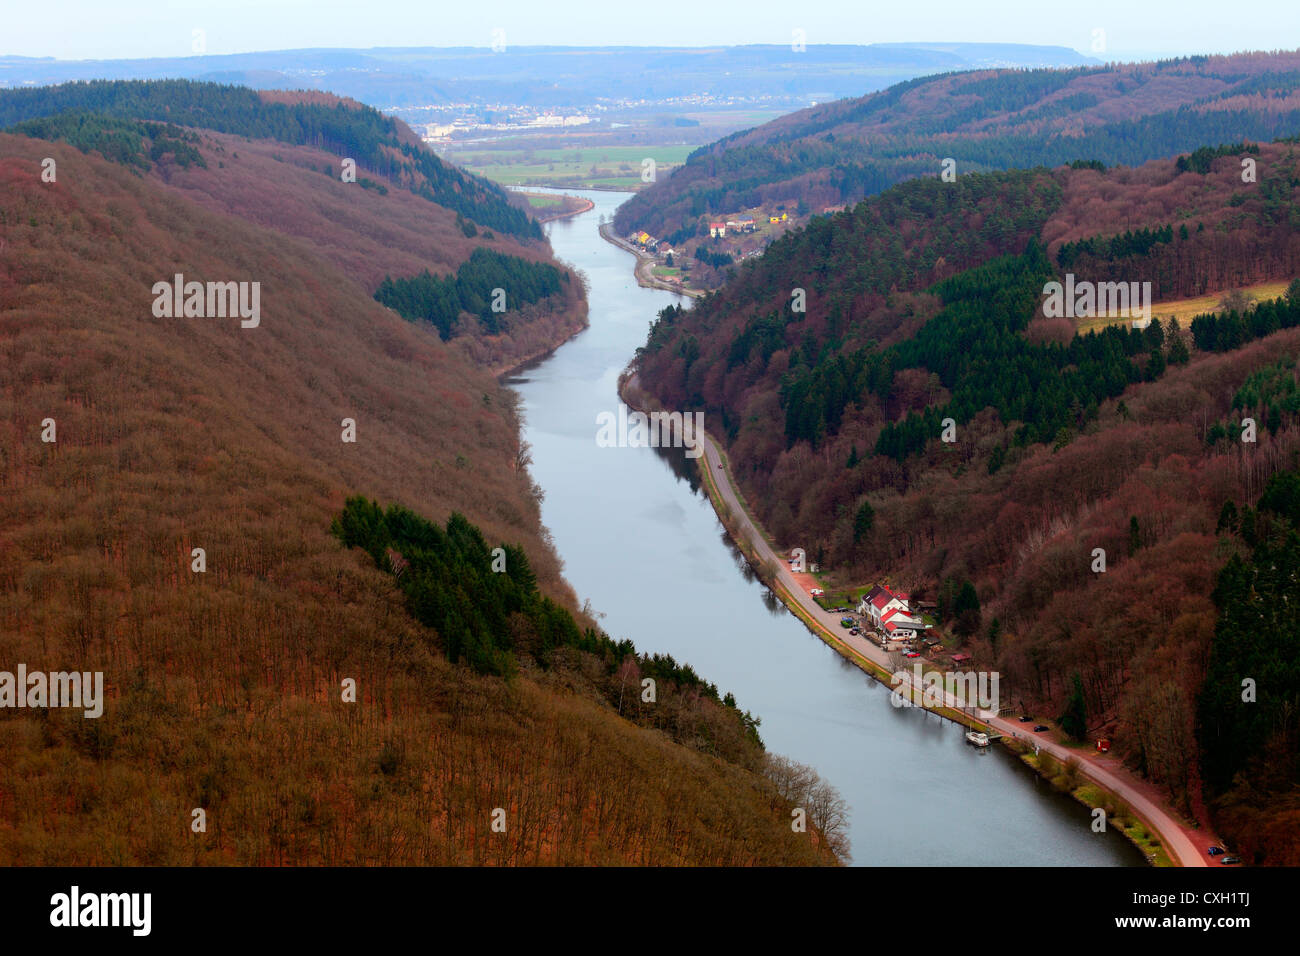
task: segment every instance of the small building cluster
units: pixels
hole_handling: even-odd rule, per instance
[[[889,640],[908,640],[924,632],[926,626],[921,618],[913,613],[907,593],[893,591],[885,586],[876,586],[866,593],[857,611]]]
[[[757,229],[757,221],[752,217],[734,219],[710,221],[709,226],[709,234],[711,238],[725,237],[729,231],[734,234],[745,234],[754,233]],[[777,215],[768,216],[770,224],[777,224],[788,221],[788,214],[784,213]]]
[[[661,245],[658,240],[644,231],[639,231],[629,235],[628,240],[632,243],[652,253],[661,251]],[[665,245],[662,249],[665,252],[671,252],[671,248]]]

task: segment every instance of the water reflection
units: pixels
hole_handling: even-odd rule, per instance
[[[685,482],[693,493],[702,493],[702,486],[697,463],[698,459],[689,458],[686,453],[687,449],[682,448],[654,446],[650,449],[653,455],[666,465],[668,469],[678,481]]]
[[[533,478],[546,490],[541,512],[579,597],[607,615],[602,624],[615,638],[630,637],[643,651],[672,653],[762,718],[761,734],[769,749],[810,765],[840,790],[850,806],[855,863],[870,865],[1142,865],[1143,856],[1112,831],[1093,835],[1087,809],[1049,788],[1001,747],[982,754],[965,743],[962,728],[921,710],[891,707],[889,691],[815,636],[761,583],[724,530],[701,488],[698,472],[682,449],[598,448],[594,440],[596,413],[618,410],[617,380],[657,313],[674,296],[635,285],[630,257],[597,235],[597,216],[610,217],[623,195],[590,191],[595,210],[548,227],[557,255],[587,272],[591,325],[552,356],[510,376],[524,401],[525,437],[533,447]]]

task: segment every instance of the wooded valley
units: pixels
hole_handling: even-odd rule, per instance
[[[438,206],[438,183],[418,175],[426,159],[377,167],[387,190],[339,181],[339,156],[299,141],[371,122],[350,106],[282,107],[252,96],[235,132],[190,126],[221,95],[202,89],[184,110],[167,108],[189,85],[106,110],[112,121],[31,126],[0,138],[0,654],[36,666],[104,671],[107,700],[101,719],[45,709],[0,711],[0,859],[12,864],[833,864],[847,856],[824,785],[763,753],[755,719],[684,664],[603,637],[580,612],[539,516],[539,491],[528,475],[516,400],[494,373],[564,338],[586,321],[581,280],[563,280],[547,246],[516,221],[487,185],[446,170],[467,205]],[[407,321],[372,298],[384,276],[451,275],[486,256],[489,263],[524,263],[558,279],[563,309],[501,336],[471,325],[445,343],[435,327]],[[462,643],[453,618],[430,611],[487,543],[507,549],[516,590],[511,648]],[[259,281],[263,315],[257,329],[226,318],[155,318],[149,288],[179,272],[201,279]],[[405,579],[330,530],[369,499],[388,501],[394,547],[415,569]],[[795,835],[789,826],[791,800],[828,811],[826,830]],[[462,547],[454,563],[427,566],[429,542],[440,535]],[[642,674],[658,679],[659,711],[640,701]],[[46,158],[56,163],[57,181],[41,181]],[[205,811],[206,829],[192,830],[195,809]]]
[[[1211,820],[1257,863],[1294,863],[1296,761],[1274,758],[1296,741],[1300,676],[1289,663],[1295,627],[1265,596],[1238,603],[1246,573],[1253,548],[1286,548],[1284,531],[1267,544],[1222,516],[1251,508],[1286,517],[1272,479],[1300,466],[1296,389],[1300,338],[1300,280],[1279,300],[1254,301],[1234,288],[1300,275],[1300,182],[1295,141],[1229,144],[1132,168],[1087,164],[910,181],[784,237],[691,309],[664,309],[637,361],[642,380],[666,407],[703,410],[762,522],[781,548],[801,548],[843,587],[888,580],[921,601],[934,601],[957,647],[1001,673],[1014,707],[1057,714],[1078,706],[1080,735],[1110,736],[1129,764],[1162,786],[1188,816]],[[1073,319],[1043,315],[1047,286],[1068,272],[1079,282],[1149,282],[1155,294],[1150,325],[1137,329],[1123,316],[1106,327],[1077,332]],[[1242,736],[1225,702],[1255,670],[1269,673],[1272,703]],[[1221,307],[1184,325],[1161,315],[1161,301],[1224,289]]]

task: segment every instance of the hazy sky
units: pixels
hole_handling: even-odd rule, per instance
[[[1149,53],[1203,53],[1300,48],[1300,0],[1098,0],[1067,2],[1054,0],[641,0],[280,0],[4,0],[0,23],[0,54],[80,59],[191,55],[194,30],[203,30],[208,54],[309,47],[432,46],[491,46],[494,29],[502,29],[509,45],[655,45],[698,46],[749,43],[789,43],[794,29],[804,30],[807,44],[907,41],[973,41],[1030,43],[1067,46],[1093,56],[1129,59]],[[1093,49],[1095,30],[1104,31],[1105,50]]]

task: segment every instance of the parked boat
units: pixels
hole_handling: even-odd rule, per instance
[[[990,740],[986,733],[973,731],[968,731],[965,735],[966,741],[980,748],[984,748],[989,746]]]

